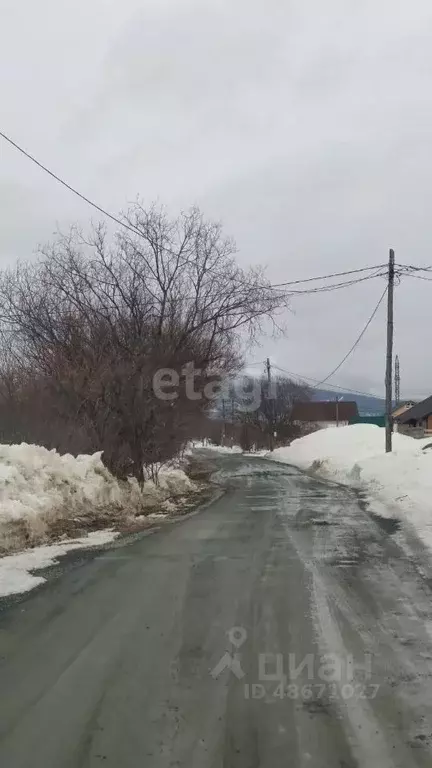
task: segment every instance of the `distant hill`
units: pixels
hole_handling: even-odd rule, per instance
[[[369,415],[383,415],[385,408],[385,403],[384,399],[380,399],[372,396],[358,395],[348,392],[341,391],[337,393],[334,391],[318,389],[319,390],[314,390],[312,400],[335,400],[336,396],[341,397],[345,400],[357,402],[359,413],[364,416]]]
[[[349,392],[320,389],[311,389],[312,400],[325,401],[334,401],[336,396],[346,401],[356,401],[358,408],[360,416],[380,416],[384,414],[385,410],[385,400],[383,399],[365,395],[357,395]],[[221,398],[217,398],[212,409],[208,412],[209,418],[222,418],[222,402]],[[226,396],[226,420],[230,421],[231,410],[229,396]]]

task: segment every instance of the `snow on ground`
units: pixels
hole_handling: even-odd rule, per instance
[[[117,502],[121,502],[121,490],[116,480],[103,465],[100,453],[75,457],[68,455],[60,455],[54,450],[50,451],[40,446],[23,444],[17,445],[0,445],[0,520],[16,520],[58,507],[66,502],[75,507],[82,502],[95,504]]]
[[[219,453],[230,454],[242,454],[243,452],[241,447],[236,445],[232,446],[210,445],[206,445],[207,448]]]
[[[305,470],[311,470],[324,478],[365,490],[373,508],[379,515],[404,518],[414,525],[420,538],[432,550],[432,450],[423,450],[424,446],[432,443],[431,439],[417,440],[397,433],[393,434],[393,453],[385,454],[385,429],[376,426],[360,424],[346,427],[323,429],[294,441],[290,446],[277,449],[267,457],[273,460],[293,465]]]
[[[180,496],[194,489],[194,484],[185,473],[182,469],[178,469],[162,468],[159,473],[159,486],[157,490],[165,491],[174,496]]]
[[[38,547],[19,554],[9,555],[0,559],[0,596],[7,596],[28,591],[45,582],[45,578],[40,575],[35,575],[31,572],[52,566],[58,562],[58,558],[70,551],[78,549],[97,547],[110,543],[117,535],[114,531],[105,530],[91,533],[85,537],[49,546]]]
[[[168,498],[180,497],[193,489],[194,485],[184,472],[176,466],[160,467],[158,487],[150,479],[146,482],[142,493],[134,479],[120,484],[104,466],[99,453],[78,456],[60,455],[54,450],[49,451],[41,446],[21,444],[17,445],[0,445],[0,551],[9,552],[30,545],[44,543],[53,525],[61,520],[79,520],[84,529],[87,522],[103,518],[106,525],[110,523],[110,516],[124,513],[132,516],[154,510]]]
[[[200,441],[196,440],[190,442],[184,451],[184,455],[190,455],[194,449],[200,449],[204,448],[210,450],[220,453],[233,454],[240,454],[244,452],[241,447],[237,445],[231,446],[227,446],[215,445],[208,441]]]

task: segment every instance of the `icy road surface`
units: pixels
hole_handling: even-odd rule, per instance
[[[221,455],[213,458],[226,494],[198,515],[123,547],[118,545],[80,563],[71,563],[36,591],[4,607],[0,616],[0,765],[10,768],[153,768],[354,768],[403,768],[432,766],[432,582],[423,550],[411,540],[412,557],[407,556],[397,524],[372,518],[351,490],[318,482],[291,468],[260,459]]]

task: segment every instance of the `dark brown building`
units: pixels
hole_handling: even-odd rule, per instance
[[[358,418],[358,409],[356,401],[313,401],[296,403],[293,408],[292,419],[293,421],[303,425],[316,425],[321,428],[332,426],[345,426],[353,419]]]

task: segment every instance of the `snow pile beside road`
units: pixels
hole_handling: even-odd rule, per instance
[[[336,429],[332,428],[320,430],[295,441],[288,447],[276,449],[269,459],[293,465],[305,470],[311,470],[324,478],[365,490],[380,515],[403,517],[414,525],[419,536],[432,550],[432,450],[423,450],[424,445],[431,444],[431,440],[418,440],[396,433],[393,437],[393,453],[385,454],[384,429],[373,425],[354,425]]]
[[[100,547],[109,543],[118,535],[112,531],[107,530],[91,533],[85,537],[54,545],[35,548],[19,554],[9,555],[0,559],[0,598],[28,591],[44,583],[46,579],[39,574],[35,576],[32,572],[52,566],[58,562],[58,558],[70,551],[86,548]]]
[[[224,446],[213,444],[208,441],[197,440],[189,442],[184,452],[184,455],[191,455],[195,449],[205,449],[224,454],[242,454],[243,450],[240,446],[236,445],[232,446]]]
[[[242,448],[238,445],[228,446],[217,445],[213,444],[208,444],[210,445],[204,446],[208,449],[218,453],[225,454],[242,454],[243,452]]]
[[[68,455],[60,455],[54,450],[49,451],[42,446],[23,444],[17,445],[0,445],[0,520],[16,520],[28,517],[32,517],[67,504],[73,509],[84,503],[94,505],[120,503],[122,499],[121,490],[116,480],[103,465],[100,453],[75,457]]]
[[[184,471],[178,468],[174,468],[172,469],[167,467],[160,470],[158,479],[159,483],[158,487],[154,489],[159,492],[161,490],[167,493],[171,496],[177,497],[186,494],[194,489],[194,484],[185,473]]]
[[[75,457],[68,455],[60,455],[54,450],[50,451],[40,446],[21,444],[17,445],[0,445],[0,552],[5,552],[45,542],[54,536],[58,538],[64,532],[70,536],[73,529],[75,537],[78,530],[112,525],[115,517],[140,514],[152,511],[168,498],[181,496],[192,490],[194,486],[184,472],[177,468],[161,468],[159,474],[159,486],[147,480],[142,493],[135,481],[120,482],[104,467],[100,453]]]
[[[230,446],[212,445],[208,445],[207,448],[213,451],[223,454],[242,454],[243,452],[242,448],[237,445]]]
[[[290,446],[276,449],[271,456],[275,460],[293,464],[303,469],[309,469],[314,462],[321,462],[322,472],[329,473],[332,477],[341,475],[342,480],[352,469],[354,464],[370,458],[385,455],[384,447],[385,443],[384,432],[382,428],[372,425],[360,424],[346,427],[322,429],[293,441]],[[393,437],[394,455],[409,453],[422,454],[420,443],[409,437],[396,433]]]

